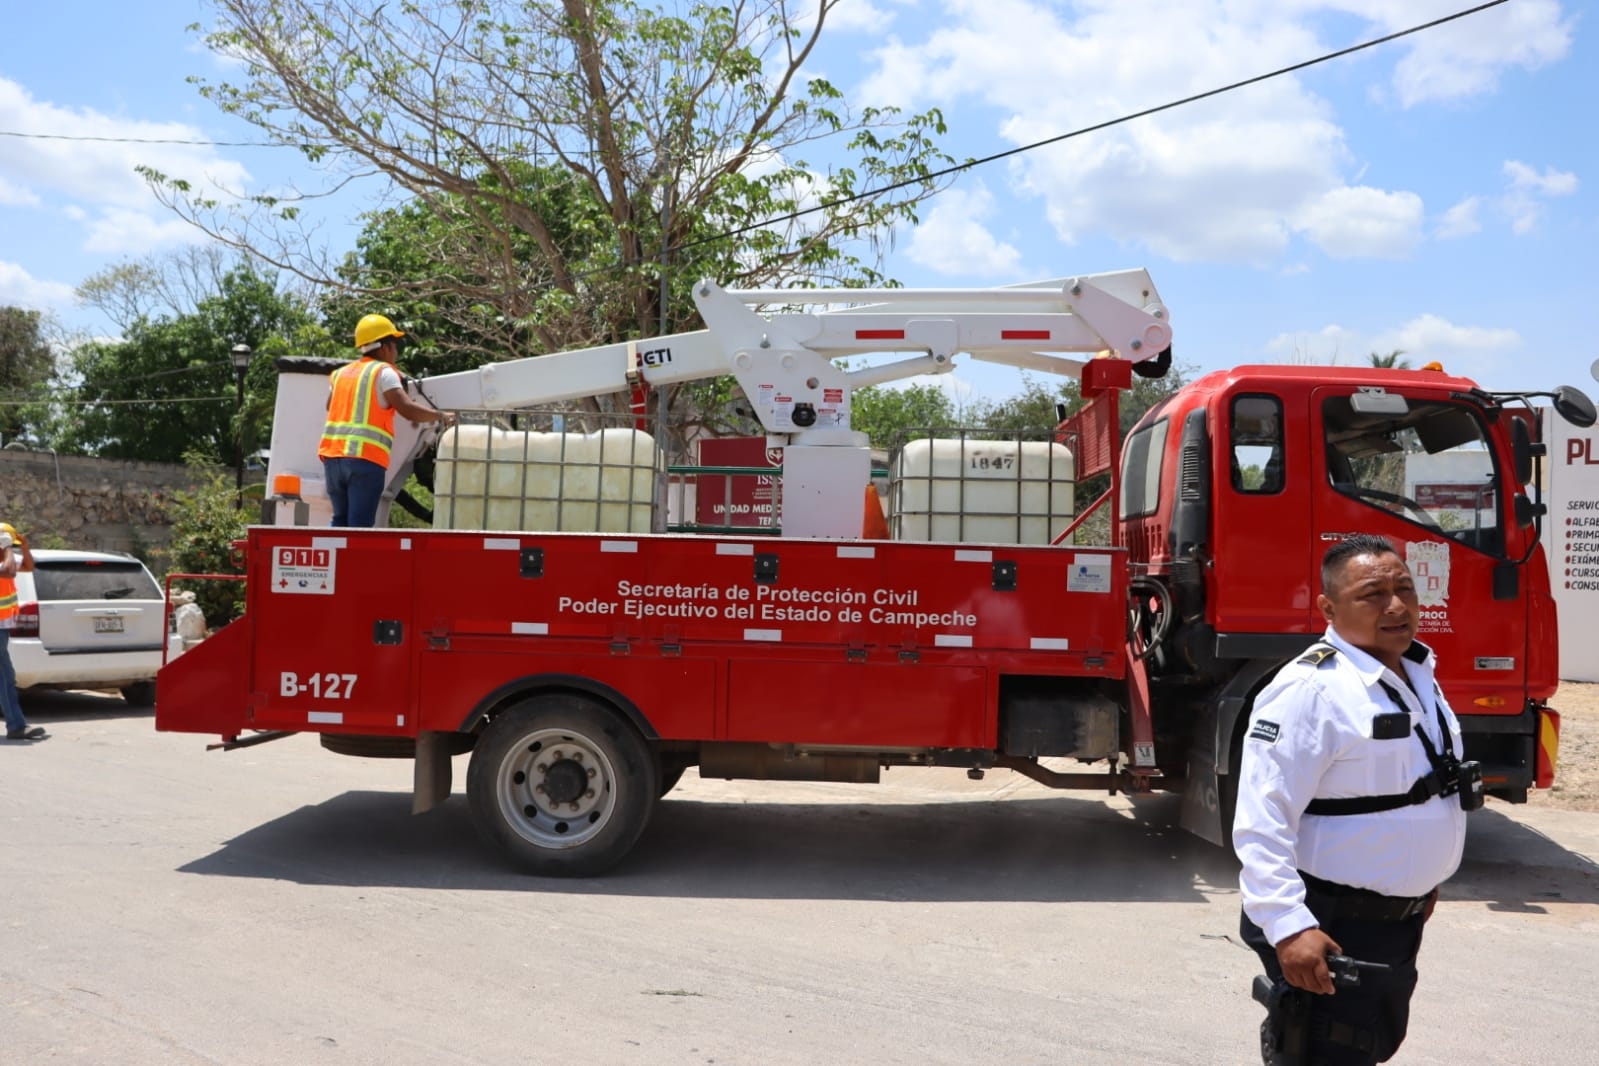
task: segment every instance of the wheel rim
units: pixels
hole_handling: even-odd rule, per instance
[[[579,733],[558,729],[544,729],[526,734],[500,764],[496,789],[502,815],[509,826],[523,838],[543,848],[562,849],[583,845],[607,825],[616,807],[615,773],[613,763],[600,746]]]

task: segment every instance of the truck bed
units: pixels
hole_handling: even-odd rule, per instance
[[[248,530],[246,614],[162,671],[156,728],[232,737],[255,729],[413,737],[422,731],[469,732],[500,696],[534,678],[557,679],[625,707],[646,736],[661,740],[769,742],[844,746],[994,748],[1001,675],[1123,677],[1127,567],[1120,549],[732,537],[328,529],[262,526]]]

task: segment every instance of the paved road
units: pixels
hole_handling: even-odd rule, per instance
[[[507,873],[475,839],[461,795],[425,817],[408,815],[409,764],[338,758],[304,736],[234,753],[204,753],[202,737],[155,734],[149,714],[128,712],[118,700],[71,693],[27,700],[30,717],[54,733],[44,744],[0,748],[0,1062],[105,1064],[282,1063],[821,1064],[1252,1064],[1259,1010],[1246,995],[1255,960],[1238,944],[1234,862],[1175,828],[1177,801],[1055,795],[1004,771],[975,784],[945,771],[892,770],[883,786],[683,781],[623,869],[590,883],[534,880]],[[1411,1036],[1397,1063],[1591,1063],[1599,1035],[1590,978],[1599,949],[1599,816],[1491,805],[1475,817],[1465,868],[1448,887],[1429,933]]]

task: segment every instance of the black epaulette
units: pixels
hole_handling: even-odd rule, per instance
[[[1326,645],[1314,645],[1296,661],[1299,663],[1319,667],[1337,654],[1336,648]]]

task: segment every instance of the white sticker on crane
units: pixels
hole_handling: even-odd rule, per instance
[[[337,551],[330,547],[292,547],[284,546],[273,549],[273,570],[271,588],[272,593],[334,595]]]

